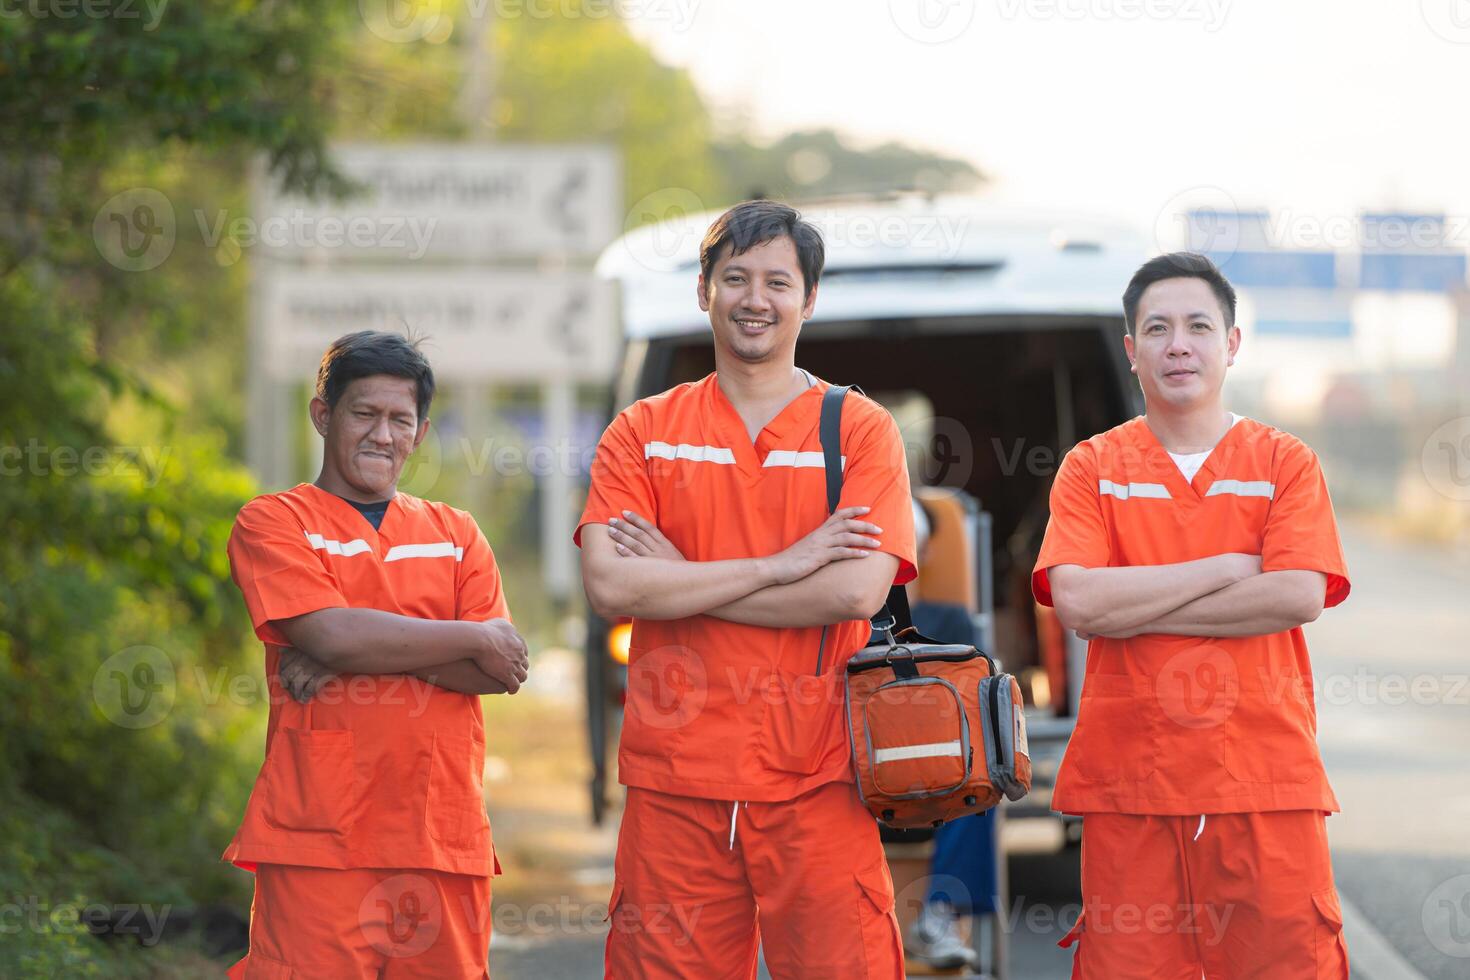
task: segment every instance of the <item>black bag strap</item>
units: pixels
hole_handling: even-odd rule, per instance
[[[842,405],[851,387],[833,385],[823,395],[819,424],[819,436],[824,456],[827,502],[829,515],[835,512],[839,503],[843,478],[840,449],[840,429]]]
[[[829,515],[835,511],[840,500],[843,472],[840,442],[840,427],[843,401],[852,387],[833,385],[824,392],[819,421],[819,437],[823,452]],[[871,619],[872,628],[891,636],[913,626],[905,587],[894,585],[890,590],[886,603]],[[819,674],[823,650],[819,645],[818,668]],[[825,640],[825,626],[821,645]]]

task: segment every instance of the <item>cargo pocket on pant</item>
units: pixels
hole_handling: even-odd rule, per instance
[[[265,820],[272,826],[286,830],[345,833],[356,804],[357,784],[354,759],[354,733],[349,730],[319,730],[282,728],[276,732],[265,762],[263,778],[265,793],[263,812]]]
[[[1342,933],[1343,927],[1340,903],[1334,887],[1313,894],[1312,899],[1317,915],[1314,938],[1317,980],[1349,980],[1348,955]]]
[[[858,918],[863,945],[867,977],[885,980],[903,975],[903,959],[902,943],[894,913],[895,897],[885,858],[866,869],[854,873],[859,893],[856,897]]]
[[[457,849],[471,849],[480,837],[488,835],[488,824],[477,766],[483,766],[482,756],[475,741],[467,737],[435,732],[428,789],[426,797],[426,820],[430,836],[447,846]]]

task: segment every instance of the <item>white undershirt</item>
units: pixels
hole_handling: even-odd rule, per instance
[[[1213,446],[1210,450],[1191,454],[1184,454],[1168,453],[1178,466],[1186,482],[1191,482],[1213,450]],[[1232,428],[1241,421],[1243,417],[1231,412]]]

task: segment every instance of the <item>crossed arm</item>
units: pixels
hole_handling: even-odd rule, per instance
[[[868,617],[881,606],[898,569],[898,558],[880,551],[882,528],[861,519],[868,507],[850,507],[839,510],[813,532],[780,553],[756,558],[704,562],[688,561],[652,523],[631,511],[607,524],[589,525],[583,529],[581,561],[584,585],[592,608],[604,617],[631,616],[647,619],[674,619],[703,614],[743,624],[782,628],[824,625]]]
[[[1079,565],[1057,565],[1048,571],[1057,615],[1063,626],[1085,636],[1124,638],[1150,633],[1211,637],[1255,636],[1285,631],[1315,620],[1323,609],[1327,582],[1324,573],[1308,570],[1261,571],[1260,556],[1230,553],[1182,563],[1148,566],[1086,568]]]
[[[282,682],[296,700],[308,701],[325,682],[337,674],[406,674],[446,689],[468,694],[515,693],[527,675],[528,657],[525,642],[510,623],[502,618],[482,622],[420,619],[373,609],[335,607],[273,622],[291,643],[291,649],[283,652],[279,667]]]

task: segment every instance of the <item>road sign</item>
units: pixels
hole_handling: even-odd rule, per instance
[[[1349,340],[1353,337],[1352,291],[1345,289],[1281,288],[1255,288],[1245,290],[1252,303],[1254,316],[1251,325],[1253,335],[1328,340]]]
[[[363,186],[359,195],[340,202],[277,193],[271,180],[258,181],[255,217],[263,250],[279,258],[515,261],[545,256],[593,257],[621,232],[621,174],[616,150],[603,146],[456,144],[340,144],[332,148],[331,159],[346,176]]]
[[[538,272],[422,267],[391,269],[285,267],[273,269],[260,283],[259,320],[264,336],[264,361],[275,380],[298,380],[313,376],[323,352],[338,336],[366,328],[427,335],[426,350],[438,378],[480,381],[522,381],[546,379],[606,381],[615,369],[619,343],[612,285],[585,271]]]

